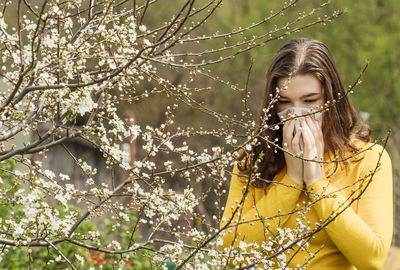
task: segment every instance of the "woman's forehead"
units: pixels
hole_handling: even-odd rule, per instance
[[[311,74],[306,74],[304,75],[296,75],[292,77],[280,78],[278,81],[278,87],[280,91],[280,97],[289,96],[307,96],[318,95],[322,94],[322,86],[320,82],[316,77]]]

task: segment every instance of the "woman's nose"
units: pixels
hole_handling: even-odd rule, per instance
[[[293,107],[299,107],[297,108],[307,107],[303,102],[299,101],[294,101],[293,103]]]

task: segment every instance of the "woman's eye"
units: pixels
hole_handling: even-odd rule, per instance
[[[305,100],[306,103],[313,103],[317,101],[317,99],[314,99],[310,100]]]

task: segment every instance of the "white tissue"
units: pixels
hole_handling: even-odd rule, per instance
[[[303,115],[303,110],[305,110],[308,112],[307,113],[312,111],[312,109],[311,108],[293,107],[289,107],[282,111],[277,113],[280,119],[283,120],[283,119],[295,116],[299,116]],[[321,126],[322,120],[322,112],[317,112],[313,114],[315,117],[315,118],[319,123]],[[295,124],[294,131],[293,135],[295,135],[298,128],[299,130],[300,126],[300,122],[299,118],[296,118],[295,120]],[[303,150],[303,146],[304,144],[302,138],[300,141],[300,150]],[[287,114],[290,109],[294,110],[293,111],[293,114],[289,116]]]

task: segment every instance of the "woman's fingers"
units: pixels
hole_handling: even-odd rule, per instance
[[[321,155],[323,152],[323,138],[321,129],[318,123],[315,119],[314,116],[307,116],[305,117],[304,117],[307,124],[311,132],[312,137],[313,135],[315,146],[316,146],[318,151],[318,155]]]
[[[295,122],[294,120],[290,120],[286,122],[285,123],[283,126],[283,141],[288,143],[289,142],[292,140],[294,128]]]
[[[317,128],[316,124],[311,117],[312,116],[307,116],[303,117],[304,119],[311,131],[314,135],[314,136],[317,135],[318,129],[317,131],[318,127]]]
[[[292,119],[285,122],[282,129],[283,135],[283,147],[285,150],[284,155],[286,163],[288,176],[301,185],[305,184],[304,183],[303,178],[303,164],[301,159],[293,156],[291,156],[300,153],[300,148],[299,141],[300,143],[301,132],[296,132],[296,134],[293,134],[295,128],[295,124],[296,120]],[[292,114],[293,112],[288,111]]]
[[[308,116],[304,116],[303,118],[307,124],[314,136],[318,136],[318,130],[320,129],[319,125],[315,119],[315,116],[313,115],[306,115]],[[303,113],[308,113],[305,111],[303,111]]]
[[[292,149],[297,156],[298,153],[299,155],[301,151],[300,146],[300,141],[302,136],[301,127],[296,133],[293,138],[292,143]]]
[[[324,139],[322,131],[321,123],[317,120],[316,121],[315,115],[314,113],[313,118],[313,119],[316,124],[317,128],[318,140],[320,143],[320,147],[321,147],[320,151],[321,151],[323,157],[324,149]]]
[[[300,148],[301,132],[297,131],[296,134],[293,134],[295,126],[295,120],[289,120],[286,128],[284,128],[283,133],[283,141],[284,143],[283,148],[287,150],[292,154],[299,154],[301,150]]]
[[[313,134],[309,126],[303,116],[300,120],[301,125],[302,129],[301,131],[304,144],[304,150],[303,148],[304,156],[304,157],[310,159],[314,158],[318,156],[318,152],[316,142]]]
[[[301,130],[303,138],[304,144],[304,158],[308,160],[313,159],[322,159],[324,153],[319,149],[323,149],[323,141],[318,132],[318,125],[306,117],[301,120],[302,129]],[[312,183],[316,180],[321,178],[324,176],[324,172],[322,164],[312,161],[304,161],[304,172],[303,176],[304,178],[304,182],[308,185]]]

